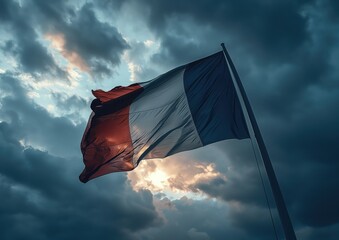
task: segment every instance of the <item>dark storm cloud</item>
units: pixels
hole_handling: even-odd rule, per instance
[[[65,47],[68,52],[73,52],[77,53],[89,68],[91,73],[95,76],[103,76],[113,72],[113,67],[120,63],[120,59],[123,51],[129,47],[127,43],[115,27],[107,23],[99,21],[94,11],[94,5],[89,3],[84,5],[78,10],[73,9],[64,2],[59,2],[56,6],[53,2],[39,1],[33,1],[33,5],[32,10],[37,12],[37,21],[41,22],[41,26],[48,34],[62,34],[65,39]]]
[[[274,107],[278,108],[270,111],[270,106],[275,104],[266,99],[267,104],[260,107],[261,112],[265,114],[258,117],[271,158],[293,222],[301,239],[313,239],[312,235],[317,236],[321,239],[335,239],[338,229],[332,226],[338,226],[339,207],[337,203],[339,199],[338,189],[339,183],[337,176],[339,168],[338,158],[339,154],[337,146],[339,145],[338,135],[339,131],[337,122],[339,118],[338,111],[335,111],[339,102],[339,94],[338,89],[329,90],[320,86],[312,90],[313,94],[305,96],[294,104],[290,103],[290,108],[279,113],[279,103]],[[262,206],[265,202],[259,181],[252,181],[257,178],[253,164],[249,165],[248,159],[254,160],[240,152],[235,151],[240,147],[234,146],[233,152],[231,147],[226,149],[233,164],[233,171],[242,175],[234,175],[230,172],[225,171],[228,180],[216,179],[210,182],[204,182],[197,185],[198,188],[211,196],[219,198],[229,202],[233,200],[246,204],[256,203]],[[300,229],[309,228],[307,234]]]
[[[198,162],[204,162],[208,164],[213,163],[217,172],[221,172],[223,174],[214,177],[198,181],[192,186],[192,190],[199,190],[213,198],[217,198],[229,202],[238,202],[244,205],[247,205],[259,208],[267,208],[266,200],[265,199],[260,176],[258,170],[251,145],[250,140],[247,139],[243,140],[228,140],[204,147],[204,149],[198,150],[188,155]],[[267,184],[264,175],[264,184]]]
[[[280,147],[279,152],[276,153],[276,157],[280,162],[285,164],[279,166],[284,175],[293,176],[295,178],[286,178],[281,180],[288,186],[286,193],[287,199],[294,201],[294,206],[300,221],[310,226],[321,227],[328,226],[339,223],[339,206],[336,204],[339,200],[338,188],[339,182],[336,176],[339,169],[339,165],[338,160],[339,152],[337,147],[339,143],[338,136],[339,129],[338,124],[339,115],[337,111],[333,111],[337,106],[339,102],[339,91],[336,90],[331,93],[327,93],[325,99],[319,96],[315,102],[311,102],[303,112],[289,123],[290,129],[282,127],[278,137],[273,137],[272,141]]]
[[[126,179],[118,179],[114,185],[119,186],[111,195],[106,195],[95,188],[77,186],[79,182],[74,180],[74,170],[66,169],[70,166],[69,160],[53,157],[44,152],[33,149],[24,149],[18,142],[13,139],[11,125],[0,122],[1,139],[0,154],[5,157],[0,160],[1,168],[0,172],[1,176],[0,191],[3,198],[1,206],[1,215],[2,229],[0,233],[1,239],[18,239],[22,238],[29,239],[71,239],[78,238],[85,239],[102,238],[114,236],[120,239],[137,239],[132,232],[159,224],[159,220],[152,204],[152,195],[148,192],[134,193],[123,187]],[[120,194],[128,197],[127,203],[121,200]]]
[[[2,106],[0,109],[1,116],[11,122],[16,122],[16,128],[20,129],[20,133],[27,138],[27,141],[47,149],[52,153],[61,156],[73,156],[79,154],[79,140],[81,137],[84,127],[84,123],[75,126],[70,120],[64,117],[60,117],[54,118],[43,108],[33,102],[27,96],[26,91],[17,79],[7,73],[0,76],[0,87],[9,95],[1,99]]]
[[[207,200],[194,200],[185,197],[171,202],[165,198],[160,200],[165,207],[163,211],[167,220],[161,228],[147,230],[142,234],[146,236],[146,239],[177,239],[181,240],[192,239],[202,239],[206,240],[215,239],[257,239],[265,240],[274,239],[274,233],[272,229],[267,210],[250,207],[250,208],[240,204],[229,205],[217,201]]]
[[[14,4],[12,4],[12,1],[5,1],[5,0],[0,2],[0,19],[3,21],[9,21],[11,18],[11,11],[12,13],[14,9],[12,8],[15,8]]]
[[[140,239],[134,233],[142,229],[159,225],[162,221],[158,216],[152,203],[152,194],[148,191],[135,192],[130,189],[125,174],[117,175],[108,181],[104,179],[83,186],[77,178],[82,166],[80,156],[64,158],[51,155],[47,152],[38,150],[28,146],[23,146],[18,140],[31,138],[35,130],[38,137],[43,132],[47,135],[57,135],[51,127],[56,126],[64,137],[57,140],[61,142],[67,142],[63,147],[72,142],[79,142],[78,127],[68,125],[69,120],[50,117],[46,111],[39,108],[25,97],[25,91],[14,77],[2,76],[0,83],[2,88],[9,95],[1,99],[1,117],[9,119],[0,123],[0,191],[2,198],[2,203],[0,209],[0,220],[1,224],[0,239],[82,239],[105,238],[112,236],[122,239]],[[23,114],[32,114],[35,119],[35,125],[30,121],[29,116]],[[48,139],[42,139],[47,143],[43,146],[49,146]],[[76,135],[70,142],[66,139]],[[46,126],[44,122],[50,122]],[[106,188],[105,192],[100,188]],[[23,111],[24,107],[28,112]]]
[[[258,110],[266,115],[259,116],[266,125],[266,132],[268,149],[271,149],[272,157],[276,160],[285,196],[295,215],[296,222],[299,221],[307,226],[312,226],[315,235],[318,228],[321,233],[321,228],[326,227],[330,229],[328,239],[332,239],[335,233],[334,229],[330,227],[334,224],[338,224],[339,208],[335,203],[339,201],[339,195],[336,190],[339,185],[339,181],[334,177],[339,168],[338,158],[339,154],[337,147],[339,143],[338,134],[339,130],[337,122],[339,118],[338,111],[335,111],[339,102],[338,81],[333,79],[338,79],[339,74],[333,59],[338,58],[338,36],[333,32],[325,30],[337,26],[337,23],[331,22],[325,12],[311,16],[316,23],[311,32],[313,42],[296,55],[296,59],[290,60],[291,69],[285,73],[283,72],[275,79],[276,83],[270,88],[266,86],[263,93],[268,93],[260,101]],[[273,87],[279,89],[275,96],[269,93],[274,91]]]
[[[269,56],[271,61],[276,59],[277,57],[282,58],[291,57],[292,52],[298,49],[309,37],[307,33],[306,26],[307,21],[300,13],[304,4],[293,1],[286,1],[272,4],[266,1],[214,1],[212,5],[210,1],[200,0],[193,3],[186,1],[143,1],[140,3],[145,11],[145,15],[150,26],[162,41],[162,53],[165,58],[169,54],[174,54],[174,59],[180,59],[200,48],[203,52],[205,48],[214,49],[213,44],[220,44],[221,41],[228,40],[230,35],[236,40],[240,41],[248,47],[257,55]],[[213,28],[215,32],[224,32],[224,38],[215,33],[213,35],[207,34],[200,39],[199,29],[204,31],[206,27]],[[191,28],[181,28],[188,22],[192,22],[191,26],[199,26],[194,33],[188,30]],[[193,37],[196,41],[186,42]],[[187,51],[179,51],[184,46]],[[209,47],[204,41],[208,41],[210,45]],[[217,40],[212,36],[218,36]]]
[[[84,59],[89,60],[89,65],[92,66],[92,71],[99,73],[100,68],[105,68],[110,69],[108,63],[115,65],[120,63],[120,57],[124,49],[128,47],[126,42],[119,33],[116,28],[106,23],[102,23],[96,18],[91,5],[86,5],[81,8],[76,19],[72,20],[72,23],[64,31],[60,30],[66,35],[66,48],[71,51],[73,50],[81,55]]]
[[[52,97],[56,100],[57,106],[63,110],[69,111],[72,110],[76,110],[78,111],[82,109],[87,109],[90,105],[90,101],[87,101],[83,98],[79,96],[75,95],[69,96],[63,93],[52,93]]]
[[[273,239],[274,235],[273,226],[270,219],[270,215],[267,202],[268,201],[272,211],[274,223],[277,225],[277,234],[282,236],[282,230],[279,224],[279,220],[276,211],[273,197],[270,190],[266,175],[262,175],[263,182],[265,187],[264,191],[258,168],[250,141],[246,140],[227,140],[207,147],[206,151],[210,156],[206,156],[201,159],[198,156],[198,161],[209,162],[214,162],[216,170],[221,172],[223,176],[219,176],[206,180],[198,181],[194,187],[212,198],[216,198],[226,202],[230,208],[227,210],[230,223],[233,227],[238,228],[242,235],[256,236],[260,239]],[[264,173],[264,169],[262,168],[260,159],[258,159],[261,173]],[[240,235],[231,237],[231,239],[241,239]],[[252,239],[249,237],[241,236],[247,239]],[[267,201],[265,195],[265,190],[267,195]],[[199,152],[197,155],[202,156]]]
[[[239,201],[243,203],[250,203],[257,202],[265,207],[266,207],[265,201],[260,201],[260,198],[262,194],[258,180],[253,182],[253,178],[257,180],[256,171],[255,171],[250,174],[243,176],[232,177],[226,181],[221,178],[216,178],[211,181],[207,183],[198,183],[197,188],[204,192],[213,197],[220,198],[226,201]]]
[[[102,77],[111,73],[116,65],[120,63],[120,57],[124,50],[128,48],[127,43],[115,27],[107,23],[99,21],[94,12],[92,4],[86,4],[78,10],[71,6],[64,1],[53,2],[35,0],[23,2],[22,5],[12,1],[1,1],[2,14],[0,19],[0,23],[7,28],[9,32],[13,34],[13,39],[2,47],[7,53],[17,57],[24,71],[31,73],[52,74],[62,79],[67,79],[67,75],[56,63],[48,51],[39,41],[39,36],[37,31],[42,31],[42,34],[57,34],[63,36],[65,41],[65,50],[71,54],[76,53],[85,64],[82,70],[89,71],[94,77]]]
[[[32,16],[28,14],[27,9],[22,8],[17,2],[3,0],[0,7],[4,13],[0,19],[1,26],[13,35],[14,39],[7,42],[2,48],[5,53],[15,56],[18,58],[20,65],[24,71],[34,74],[51,74],[59,77],[62,79],[66,79],[66,73],[56,64],[54,60],[48,52],[46,48],[39,43],[36,31],[32,26],[30,22]]]
[[[99,9],[103,11],[108,11],[106,12],[112,14],[112,11],[116,14],[121,8],[126,1],[124,0],[103,0],[101,1],[96,1],[92,3],[99,8]]]
[[[319,1],[318,4],[323,10],[324,8],[324,12],[328,15],[330,20],[334,21],[338,21],[338,14],[337,14],[339,10],[339,5],[338,1],[334,0],[322,0],[324,1]]]
[[[145,43],[144,42],[130,41],[130,48],[126,55],[128,59],[128,61],[132,62],[140,67],[140,69],[139,70],[134,72],[135,76],[135,81],[137,82],[141,82],[150,79],[152,79],[157,76],[156,72],[154,68],[153,64],[145,64],[147,61],[147,57],[146,57],[149,50]]]

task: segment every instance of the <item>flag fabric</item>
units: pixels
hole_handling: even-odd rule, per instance
[[[128,171],[134,169],[142,159],[163,158],[179,152],[195,149],[215,142],[227,139],[240,139],[249,138],[249,136],[244,117],[232,80],[231,75],[222,51],[204,58],[176,68],[150,81],[135,84],[125,87],[116,87],[109,91],[97,90],[92,92],[95,97],[91,105],[92,112],[82,139],[81,146],[85,168],[79,177],[83,183],[99,176],[113,172]]]

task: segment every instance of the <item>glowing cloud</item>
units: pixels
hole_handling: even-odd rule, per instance
[[[128,63],[128,67],[130,74],[130,81],[135,82],[138,80],[137,75],[138,73],[139,75],[142,71],[142,70],[141,66],[136,64],[132,62],[130,62]]]
[[[221,173],[216,170],[214,164],[209,163],[197,162],[187,157],[183,154],[178,154],[178,155],[164,159],[144,160],[140,164],[134,171],[128,173],[128,177],[134,190],[147,189],[155,193],[165,193],[166,197],[179,198],[188,195],[197,197],[201,197],[203,193],[196,187],[198,183],[208,182],[216,178],[225,178]]]
[[[81,70],[81,71],[89,73],[90,69],[86,62],[81,58],[79,54],[74,51],[68,51],[65,47],[66,43],[64,35],[60,33],[56,34],[47,34],[46,33],[45,38],[51,42],[51,45],[53,49],[57,51],[73,66],[75,66]],[[67,68],[68,70],[72,68]]]
[[[130,75],[130,81],[135,82],[148,80],[142,78],[145,77],[145,72],[149,71],[150,70],[146,67],[143,66],[147,66],[150,61],[151,57],[157,52],[160,46],[160,44],[152,40],[149,39],[141,42],[138,41],[134,42],[133,41],[128,43],[132,46],[132,49],[124,53],[122,58],[126,63],[127,64]]]

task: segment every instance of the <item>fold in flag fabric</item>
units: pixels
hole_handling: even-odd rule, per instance
[[[94,178],[113,172],[129,171],[135,168],[142,159],[163,158],[179,152],[195,149],[215,142],[227,139],[240,139],[249,138],[249,134],[237,95],[232,81],[230,72],[222,51],[204,58],[176,68],[150,81],[135,84],[125,87],[116,87],[109,91],[97,90],[92,92],[95,98],[91,105],[92,112],[82,139],[81,146],[85,168],[79,177],[82,182],[86,182]]]

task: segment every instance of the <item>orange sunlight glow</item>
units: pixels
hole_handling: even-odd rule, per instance
[[[216,170],[214,164],[194,161],[183,155],[178,155],[163,159],[143,160],[136,169],[128,173],[128,178],[133,189],[136,191],[143,189],[147,189],[154,193],[165,193],[167,197],[180,198],[184,196],[202,197],[203,193],[198,189],[197,184],[211,181],[216,178],[222,178],[226,180],[226,177]]]
[[[50,41],[52,48],[61,54],[71,65],[75,66],[79,69],[84,72],[88,72],[90,71],[89,67],[86,63],[77,52],[73,51],[70,51],[65,48],[66,42],[64,35],[60,33],[57,34],[47,34],[46,33],[45,38]],[[68,71],[71,68],[67,68]]]

